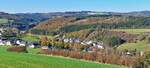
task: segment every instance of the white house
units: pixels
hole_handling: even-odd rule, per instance
[[[67,39],[62,40],[65,42],[69,42],[69,41],[68,37]]]
[[[89,45],[93,44],[93,41],[84,41],[80,43],[83,45]]]
[[[80,44],[84,45],[88,45],[84,42],[81,42]]]
[[[76,43],[80,43],[81,42],[79,38],[75,38],[73,41]]]
[[[92,41],[86,41],[85,43],[88,45],[92,44],[94,42]]]
[[[0,41],[0,45],[5,45],[4,42]]]
[[[32,44],[31,44],[27,47],[31,48],[35,48],[36,47]]]
[[[26,46],[26,43],[22,41],[22,43],[21,41],[19,45],[22,46]]]
[[[98,48],[103,49],[104,49],[104,47],[100,45],[97,45]]]
[[[2,33],[0,31],[0,36],[2,36]]]
[[[4,29],[2,28],[0,28],[0,32],[4,32]]]
[[[28,47],[31,48],[40,47],[40,43],[36,42],[31,42],[33,43],[28,44]]]
[[[4,40],[0,39],[0,45],[6,45],[11,46],[12,45],[10,41],[8,40]]]
[[[26,42],[19,40],[17,40],[16,43],[17,45],[22,46],[26,46]]]
[[[11,46],[12,45],[10,41],[6,41],[5,44],[9,46]]]
[[[49,49],[48,46],[43,46],[40,48],[45,49]]]
[[[17,40],[16,43],[17,44],[19,45],[20,44],[20,40]]]
[[[5,45],[3,40],[1,38],[0,41],[0,45]]]

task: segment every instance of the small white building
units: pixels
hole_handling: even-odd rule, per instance
[[[45,49],[49,49],[48,46],[43,46],[40,48]]]
[[[26,46],[26,42],[19,40],[17,40],[16,43],[17,45],[22,46]]]
[[[6,41],[5,44],[9,46],[11,46],[12,45],[10,41]]]
[[[19,46],[26,46],[26,44],[24,43],[20,43]]]
[[[65,42],[69,42],[69,41],[68,37],[67,39],[62,40]]]
[[[88,45],[84,42],[81,42],[80,44],[84,45]]]
[[[4,32],[4,29],[2,28],[0,28],[0,32]]]
[[[1,41],[0,41],[0,45],[6,45]]]
[[[76,38],[78,39],[74,39],[75,44],[76,43],[80,43],[81,42],[80,39]]]
[[[1,38],[0,41],[0,45],[5,45],[3,40]]]
[[[104,47],[100,45],[97,45],[98,48],[103,49],[104,49]]]
[[[89,45],[93,44],[93,41],[84,41],[80,43],[83,45]]]
[[[35,48],[36,47],[32,44],[31,44],[27,47],[31,48]]]
[[[10,41],[8,40],[4,40],[0,39],[0,45],[4,45],[2,46],[6,45],[11,46],[12,45]]]
[[[17,40],[16,43],[17,44],[19,45],[20,44],[20,40]]]
[[[2,36],[2,33],[0,31],[0,36]]]

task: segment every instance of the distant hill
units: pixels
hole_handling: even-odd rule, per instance
[[[78,31],[86,29],[104,28],[108,29],[125,28],[150,28],[150,17],[140,16],[141,17],[137,16],[133,16],[119,15],[91,15],[93,16],[79,17],[58,17],[51,19],[48,20],[40,23],[35,27],[31,30],[34,31],[39,30],[39,32],[47,33],[56,32],[71,32]]]
[[[145,17],[149,17],[150,15],[150,11],[133,11],[135,12],[122,13],[110,12],[110,14],[115,15],[119,15],[128,16],[132,16],[141,17],[139,16]]]
[[[3,12],[0,12],[0,18],[11,20],[12,23],[17,23],[22,24],[24,25],[19,25],[16,26],[21,28],[18,29],[22,28],[21,29],[27,30],[25,29],[31,29],[29,28],[30,26],[28,25],[31,25],[32,27],[30,28],[34,28],[33,27],[33,24],[36,25],[39,23],[43,23],[43,21],[54,19],[56,17],[66,17],[64,18],[73,17],[79,19],[83,19],[75,22],[81,22],[86,20],[90,21],[88,20],[92,20],[93,21],[89,23],[94,23],[94,19],[96,23],[96,18],[90,19],[84,19],[87,18],[92,17],[107,16],[126,16],[141,17],[149,17],[150,15],[150,11],[146,11],[134,12],[125,13],[111,12],[104,12],[88,11],[75,11],[73,12],[58,12],[42,13],[21,13],[11,14]],[[113,22],[114,21],[109,21],[114,18],[109,18],[111,19],[106,22],[109,23]],[[100,21],[102,22],[100,19],[97,20],[100,20],[97,22],[101,22]],[[25,27],[23,28],[22,26],[23,26]],[[120,18],[115,18],[118,19]],[[24,24],[26,24],[25,26]]]
[[[30,29],[28,27],[30,26],[28,25],[34,24],[35,25],[43,21],[45,21],[49,19],[53,19],[51,18],[59,16],[68,17],[85,17],[91,15],[100,14],[104,14],[102,13],[88,11],[83,11],[79,12],[58,12],[44,13],[21,13],[11,14],[3,12],[0,12],[0,18],[11,20],[12,20],[14,21],[10,23],[14,23],[27,24],[25,25],[17,25],[17,27],[20,27],[22,28],[20,29]],[[22,26],[27,26],[25,27],[21,27]]]

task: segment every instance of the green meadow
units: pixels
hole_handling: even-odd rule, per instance
[[[0,24],[8,23],[8,19],[4,19],[0,18]]]
[[[124,49],[131,51],[131,50],[135,50],[136,49],[138,51],[144,51],[146,49],[150,49],[150,44],[143,41],[140,41],[136,43],[126,43],[121,45],[116,49],[121,50],[126,50]]]
[[[40,55],[36,54],[39,50],[40,49],[28,49],[29,53],[20,53],[8,52],[5,50],[9,47],[4,46],[0,46],[0,68],[126,68],[122,66],[121,66],[106,64],[101,64],[89,61],[86,61],[73,59],[61,57],[51,56]]]
[[[150,32],[150,29],[114,29],[110,31],[122,31],[126,32],[130,34],[141,34],[145,32]]]

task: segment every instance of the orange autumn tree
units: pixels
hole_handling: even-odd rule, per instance
[[[46,36],[42,36],[40,39],[40,42],[41,46],[48,46],[49,44],[49,40]]]

